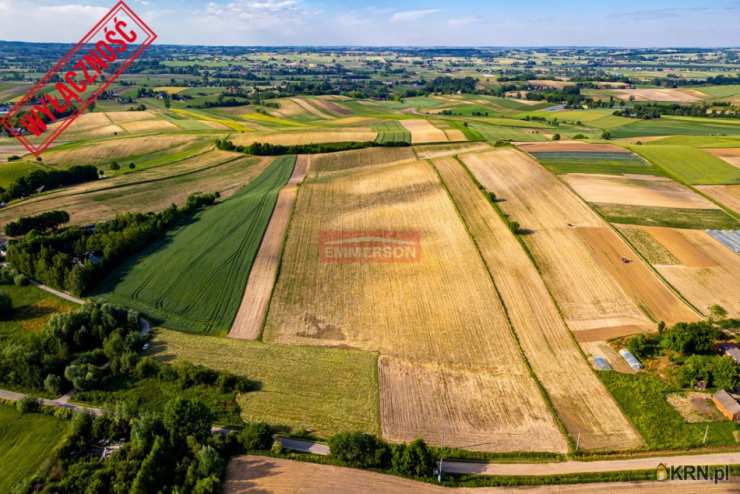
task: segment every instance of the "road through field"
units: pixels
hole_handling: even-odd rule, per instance
[[[455,158],[442,158],[433,162],[476,242],[501,297],[521,346],[534,372],[550,397],[558,414],[574,441],[579,438],[580,447],[587,449],[603,449],[614,450],[639,448],[642,444],[639,435],[626,419],[613,399],[586,362],[534,265],[520,244],[486,198],[479,190],[467,171]]]
[[[283,243],[297,195],[297,187],[304,179],[309,169],[311,156],[303,155],[298,157],[293,174],[288,183],[279,193],[278,199],[259,251],[251,269],[242,301],[228,336],[233,338],[248,339],[259,339],[280,263]]]

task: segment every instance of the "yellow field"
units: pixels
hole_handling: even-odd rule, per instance
[[[164,92],[170,95],[178,94],[179,93],[189,88],[185,87],[169,86],[159,86],[161,87],[156,87],[155,86],[154,91],[159,92]]]
[[[684,296],[701,311],[708,315],[708,307],[713,304],[718,304],[726,308],[731,318],[740,316],[740,257],[702,230],[675,229],[656,227],[640,227],[675,257],[679,263],[670,265],[655,265],[659,272]]]
[[[413,120],[401,120],[400,122],[411,134],[412,140],[412,144],[417,144],[433,142],[446,142],[449,140],[444,131],[436,127],[426,120],[415,119]]]
[[[706,96],[698,91],[687,89],[670,89],[631,89],[615,90],[619,98],[623,100],[673,102],[690,103],[702,101]]]
[[[699,190],[714,200],[726,207],[732,210],[736,213],[740,214],[740,185],[709,185],[707,186],[696,186]]]
[[[636,254],[590,209],[566,186],[528,156],[514,149],[498,149],[489,153],[462,155],[464,161],[482,185],[502,199],[501,208],[530,233],[522,236],[542,271],[544,278],[577,338],[586,337],[590,340],[601,333],[605,338],[654,329],[654,325],[640,307],[649,313],[654,321],[664,320],[668,323],[696,319],[696,314],[668,289]]]
[[[326,172],[341,170],[347,170],[353,167],[359,167],[403,161],[410,161],[415,160],[414,152],[408,147],[376,147],[363,149],[316,155],[313,158],[314,168]]]
[[[456,155],[461,153],[465,153],[477,151],[488,151],[492,149],[491,146],[485,143],[477,143],[471,142],[469,143],[435,144],[419,145],[413,147],[414,151],[419,159],[428,159],[439,158]]]
[[[646,175],[630,175],[626,176],[616,175],[584,174],[571,173],[561,176],[586,202],[618,204],[672,208],[709,209],[717,209],[716,205],[690,189],[681,185],[667,177],[658,177]]]
[[[167,150],[174,153],[203,138],[196,135],[154,135],[149,136],[126,138],[120,138],[100,141],[93,144],[79,145],[60,149],[52,148],[43,154],[44,160],[47,164],[62,164],[79,165],[83,164],[98,165],[109,164],[116,160],[126,160],[133,156],[137,156]]]
[[[573,438],[580,436],[580,445],[585,449],[632,449],[642,446],[642,441],[587,363],[559,313],[535,267],[517,240],[460,163],[454,157],[433,161],[477,244],[491,274],[526,357],[549,396],[564,425]]]
[[[358,127],[360,128],[349,128],[341,130],[313,131],[304,130],[296,131],[291,131],[269,134],[243,134],[235,135],[233,139],[234,144],[246,146],[254,142],[268,143],[278,145],[297,145],[342,142],[369,142],[375,140],[377,133],[367,128]]]
[[[305,345],[347,346],[380,352],[381,422],[384,437],[394,440],[421,437],[437,445],[444,430],[446,445],[485,450],[535,450],[564,451],[567,446],[524,362],[486,268],[433,169],[425,162],[406,162],[358,167],[348,158],[346,170],[331,164],[328,172],[318,159],[300,190],[263,336],[264,340]],[[320,259],[320,233],[328,231],[355,232],[417,232],[420,236],[421,255],[410,263],[330,263]]]
[[[142,212],[163,210],[173,203],[182,204],[192,192],[219,192],[224,196],[230,195],[263,169],[270,160],[245,157],[239,154],[212,150],[172,165],[119,176],[113,178],[86,183],[30,198],[24,201],[12,204],[0,210],[0,227],[20,216],[28,216],[51,210],[64,209],[70,214],[72,224],[86,224],[112,218],[124,211],[137,211]]]

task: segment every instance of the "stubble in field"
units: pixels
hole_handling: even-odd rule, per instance
[[[411,133],[412,139],[412,144],[416,144],[432,142],[446,142],[449,140],[444,131],[436,127],[426,120],[403,120],[399,122]]]

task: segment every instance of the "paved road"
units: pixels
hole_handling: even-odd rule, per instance
[[[290,438],[280,437],[278,438],[285,449],[307,453],[310,453],[324,456],[328,456],[330,453],[330,449],[328,445],[319,442],[296,439]]]

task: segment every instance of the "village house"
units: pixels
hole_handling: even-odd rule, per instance
[[[712,399],[719,411],[729,419],[735,422],[740,422],[740,405],[726,390],[721,390],[713,395]]]

